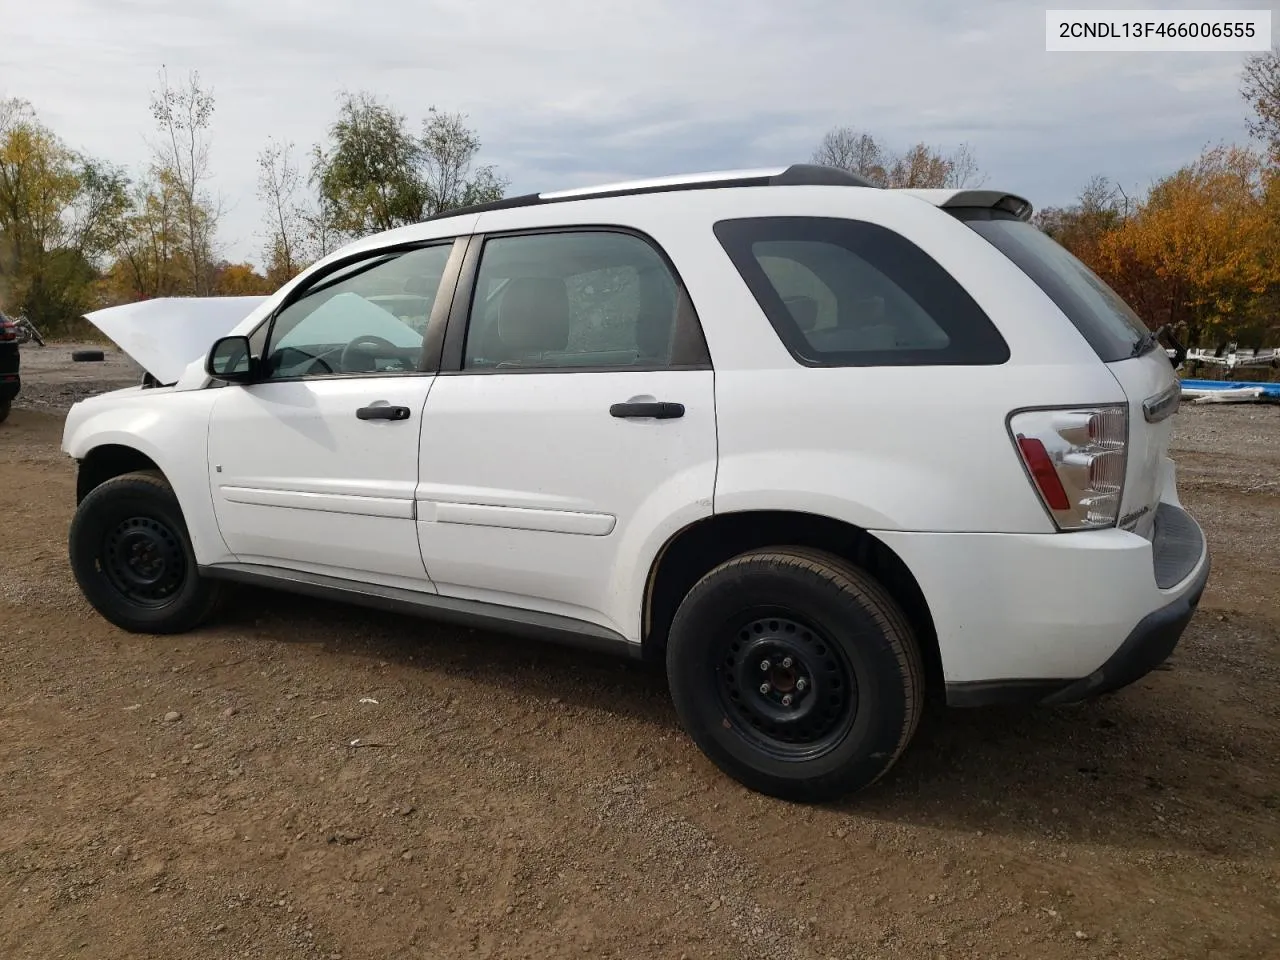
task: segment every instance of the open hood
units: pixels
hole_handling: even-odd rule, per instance
[[[157,298],[86,313],[86,318],[161,384],[175,383],[190,364],[206,354],[216,339],[229,333],[268,297],[261,296]]]

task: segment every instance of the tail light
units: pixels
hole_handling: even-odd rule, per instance
[[[16,327],[10,320],[0,321],[0,341],[11,341],[16,340]]]
[[[1064,531],[1115,526],[1118,517],[1127,461],[1128,415],[1126,405],[1100,405],[1070,409],[1036,409],[1017,412],[1009,418],[1009,429],[1031,480],[1057,527]]]

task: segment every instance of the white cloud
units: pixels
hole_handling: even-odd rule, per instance
[[[134,169],[144,161],[151,127],[147,96],[162,63],[174,77],[196,68],[218,97],[212,143],[218,190],[231,203],[223,234],[231,256],[253,257],[259,245],[254,157],[269,135],[294,140],[302,150],[323,137],[341,89],[371,89],[416,121],[432,105],[467,112],[485,143],[484,159],[497,164],[520,192],[628,177],[806,160],[824,131],[837,123],[861,126],[900,146],[919,139],[947,146],[969,141],[991,183],[1024,193],[1038,205],[1068,201],[1091,174],[1104,173],[1137,187],[1193,157],[1206,142],[1243,138],[1244,105],[1236,91],[1240,54],[1046,54],[1043,7],[1005,0],[980,0],[961,6],[941,0],[901,0],[891,5],[856,5],[835,0],[539,0],[314,0],[206,0],[183,8],[161,0],[0,0],[4,37],[0,95],[24,96],[70,144]]]

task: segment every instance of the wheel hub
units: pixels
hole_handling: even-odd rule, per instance
[[[110,584],[128,600],[145,606],[158,606],[168,602],[181,587],[186,573],[185,556],[178,538],[166,524],[152,517],[133,517],[121,522],[106,535],[100,566]]]
[[[856,689],[844,659],[835,646],[818,633],[798,620],[785,617],[765,617],[752,620],[740,626],[727,646],[719,671],[722,692],[729,717],[744,732],[780,753],[819,750],[842,737],[856,707]]]

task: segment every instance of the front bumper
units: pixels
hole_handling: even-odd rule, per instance
[[[1174,649],[1198,605],[1209,576],[1210,560],[1204,535],[1197,523],[1174,500],[1159,504],[1152,541],[1118,528],[1067,534],[1024,535],[876,533],[903,560],[919,582],[934,623],[950,706],[978,706],[1002,703],[1066,703],[1125,687],[1157,667]]]

